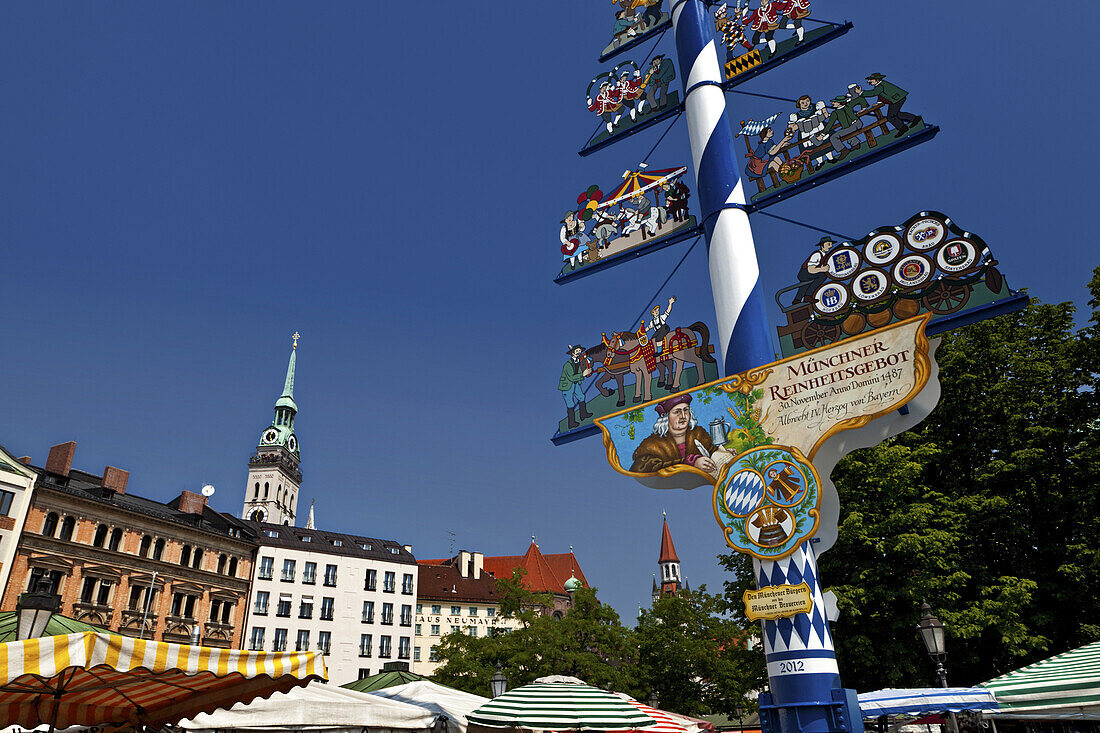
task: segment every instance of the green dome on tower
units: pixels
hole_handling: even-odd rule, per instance
[[[584,587],[584,583],[573,575],[569,579],[564,582],[564,587],[567,592],[573,592]]]

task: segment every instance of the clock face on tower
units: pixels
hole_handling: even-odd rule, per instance
[[[298,442],[295,435],[291,434],[288,440],[287,445],[288,449],[292,452],[296,452],[298,448]]]
[[[265,522],[267,518],[267,513],[266,509],[262,507],[258,507],[250,513],[248,518],[253,521],[260,522]]]
[[[273,428],[270,428],[264,432],[262,436],[261,442],[265,444],[272,444],[276,443],[278,436],[278,431]]]

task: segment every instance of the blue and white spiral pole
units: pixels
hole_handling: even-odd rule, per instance
[[[680,72],[684,83],[686,120],[707,244],[710,275],[726,376],[768,364],[775,360],[750,224],[734,145],[735,137],[727,117],[720,65],[711,20],[703,0],[675,0],[671,10]],[[762,623],[770,692],[761,696],[761,718],[766,733],[822,733],[835,730],[864,731],[854,691],[842,689],[828,624],[824,616],[824,603],[812,544],[806,541],[793,555],[778,561],[753,561],[758,587],[807,582],[815,604],[812,613]]]

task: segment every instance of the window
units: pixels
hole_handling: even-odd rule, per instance
[[[41,534],[51,537],[55,535],[59,519],[58,513],[51,512],[46,517],[43,523]]]
[[[363,623],[373,623],[374,617],[374,601],[363,601],[362,620]]]
[[[409,659],[410,655],[410,651],[411,639],[408,637],[399,637],[398,659]]]
[[[257,591],[255,601],[254,613],[258,615],[267,615],[268,611],[269,597],[270,595],[268,591]]]
[[[461,631],[461,627],[458,625],[451,624],[453,625],[450,625],[450,633],[456,633]]]
[[[313,612],[313,602],[312,597],[303,597],[300,604],[299,617],[301,619],[311,619]]]
[[[294,582],[296,560],[291,559],[284,559],[281,580],[285,582]]]
[[[8,516],[12,505],[15,494],[13,492],[5,490],[0,490],[0,516]]]
[[[413,575],[407,573],[403,574],[402,591],[403,594],[409,595],[413,594]]]
[[[226,624],[231,624],[232,620],[232,612],[234,608],[234,604],[224,600],[221,605],[221,623]]]
[[[423,612],[423,604],[421,603],[417,603],[416,606],[416,613],[418,614],[422,614]]]
[[[389,547],[389,552],[396,555],[400,554],[400,548],[396,547]]]
[[[429,661],[433,662],[437,662],[439,660],[438,651],[436,646],[431,646],[429,650]]]
[[[217,574],[224,574],[225,569],[228,559],[225,554],[220,554],[217,561],[216,570]]]
[[[364,589],[370,591],[376,590],[376,570],[372,569],[367,569],[365,572],[365,584]]]
[[[315,584],[316,580],[316,562],[306,562],[304,566],[303,575],[303,583],[308,584]]]
[[[259,627],[253,627],[252,630],[250,640],[250,650],[257,651],[263,650],[265,628]]]
[[[468,626],[467,629],[469,636],[474,637],[478,636],[477,630],[478,632],[478,626]]]
[[[413,661],[417,662],[421,661],[421,647],[417,646],[413,648]]]
[[[395,592],[395,573],[387,570],[384,575],[383,591],[389,593]]]
[[[297,632],[296,645],[296,651],[309,651],[309,640],[310,632],[307,630],[300,630]]]
[[[71,541],[75,526],[75,519],[72,517],[65,517],[61,525],[61,530],[58,538],[65,541]]]
[[[401,610],[400,622],[402,626],[410,626],[412,623],[412,605],[402,605]]]
[[[360,543],[359,545],[362,550],[369,551],[371,550],[371,545],[368,543]]]
[[[103,606],[109,605],[110,598],[111,584],[110,580],[103,580],[90,576],[86,576],[82,587],[81,596],[81,603],[98,605]]]
[[[327,564],[325,568],[324,585],[327,587],[335,587],[337,578],[337,566],[333,564]]]
[[[210,606],[209,621],[215,623],[229,624],[232,612],[233,604],[227,601],[212,600]]]
[[[172,602],[170,615],[192,620],[194,619],[194,612],[197,596],[181,593],[174,593]]]
[[[191,547],[188,545],[183,545],[180,556],[179,563],[181,566],[185,566],[189,565],[191,557]]]
[[[144,588],[142,586],[134,585],[130,587],[130,594],[127,609],[130,610],[138,610],[142,609],[141,600]]]
[[[261,557],[258,575],[259,580],[271,580],[273,576],[274,557]]]
[[[460,616],[462,611],[460,606],[451,605],[450,610],[450,615],[455,616]]]
[[[105,546],[108,529],[106,525],[101,524],[96,527],[93,542],[93,546],[100,548]]]
[[[122,537],[122,529],[117,527],[112,531],[108,545],[108,549],[112,551],[117,551],[120,545]]]
[[[414,630],[414,634],[417,636],[422,636],[422,624],[417,623],[419,624],[415,624]]]
[[[140,543],[139,550],[139,555],[142,557],[148,557],[152,544],[152,539],[149,535],[144,535]]]
[[[268,498],[269,494],[269,482],[265,482],[264,485],[264,499]]]
[[[474,617],[478,616],[478,608],[476,607],[469,607],[468,610],[468,615],[472,617]]]
[[[496,611],[495,607],[490,607],[486,609],[486,615],[489,617],[495,617],[496,613]]]
[[[264,535],[270,538],[278,538],[280,533],[276,530],[267,529],[263,531]]]
[[[192,568],[197,569],[201,569],[201,565],[203,557],[203,550],[200,548],[195,548],[193,555],[192,564]]]
[[[383,635],[380,638],[379,654],[380,658],[391,658],[391,645],[392,637]]]
[[[281,617],[289,617],[290,615],[292,602],[290,598],[280,598],[277,607],[276,616]]]
[[[304,535],[299,538],[303,542],[308,542],[306,543],[312,542],[312,536],[308,535]]]
[[[343,543],[341,539],[333,539],[332,541],[332,545],[337,547],[341,547]]]
[[[430,626],[430,634],[433,636],[440,636],[440,627],[437,623]]]
[[[238,562],[236,557],[231,557],[229,561],[227,574],[232,577],[237,577],[237,570]]]
[[[441,605],[432,605],[431,608],[431,613],[437,615],[441,613]]]
[[[359,655],[361,657],[370,657],[372,652],[372,634],[361,634],[360,640]]]
[[[381,619],[381,623],[387,625],[392,625],[393,621],[393,603],[383,603]]]
[[[254,499],[258,499],[259,498],[259,494],[260,486],[259,482],[255,482],[254,491]]]
[[[274,640],[273,651],[281,652],[286,650],[287,638],[287,629],[283,628],[276,628]]]
[[[331,633],[327,631],[320,631],[318,634],[317,650],[321,652],[324,656],[330,654]]]
[[[358,671],[358,679],[361,680],[367,677],[371,676],[370,669],[368,668],[360,668]]]
[[[31,571],[27,590],[32,592],[37,590],[40,584],[44,584],[49,593],[59,594],[62,576],[61,572],[56,570],[48,570],[38,567],[34,567]]]
[[[330,597],[323,597],[321,606],[320,615],[320,620],[330,621],[333,619],[334,613],[334,598]]]
[[[160,561],[162,558],[165,546],[165,541],[162,539],[157,539],[154,545],[154,547],[152,559]]]

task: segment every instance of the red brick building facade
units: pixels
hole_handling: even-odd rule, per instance
[[[43,581],[62,597],[62,614],[128,635],[187,644],[196,637],[204,645],[228,648],[240,648],[256,542],[247,523],[211,509],[202,495],[186,491],[168,505],[127,493],[128,472],[109,466],[99,475],[71,468],[76,443],[54,445],[36,483],[7,584],[0,599],[0,610],[14,610],[19,595]]]

